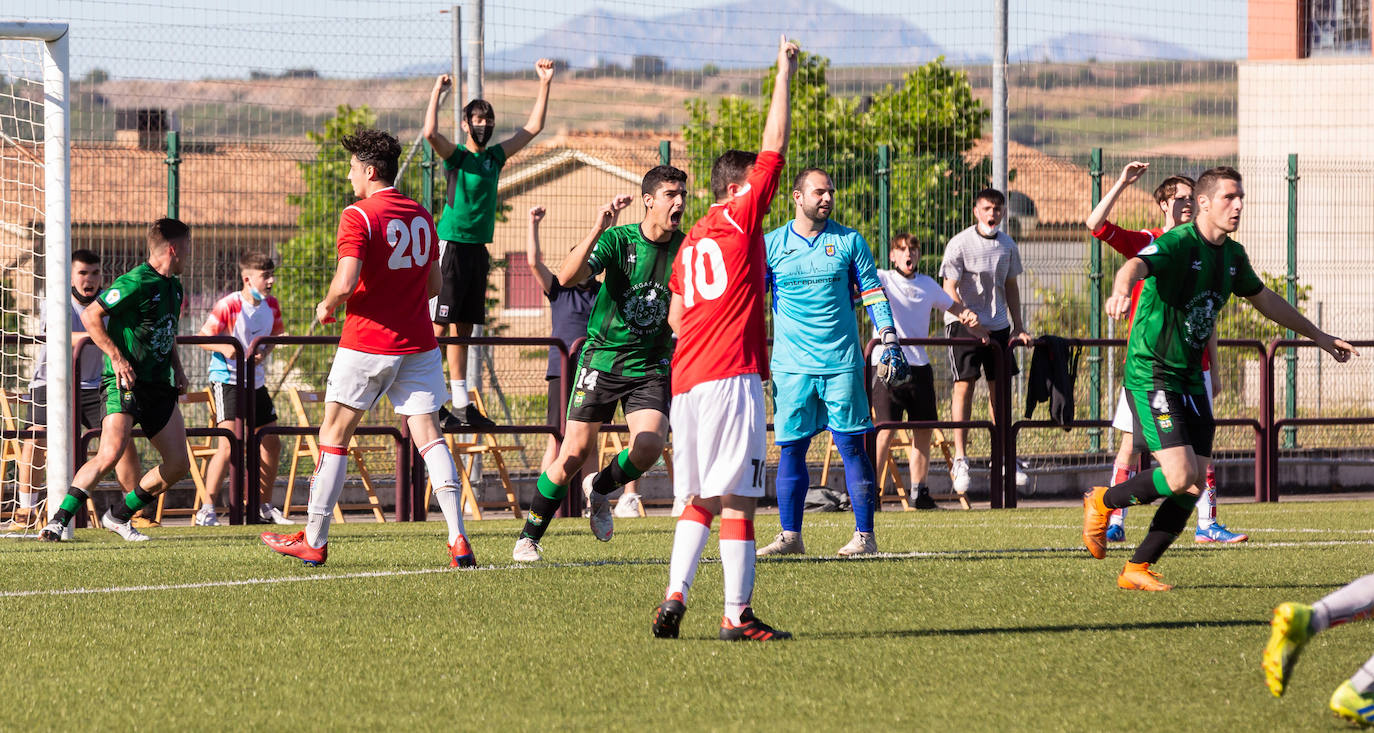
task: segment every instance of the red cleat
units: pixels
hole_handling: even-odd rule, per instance
[[[447,546],[451,561],[450,567],[470,568],[476,566],[475,555],[471,546],[467,539],[464,535],[460,535],[454,543]]]
[[[271,549],[281,554],[299,558],[306,566],[319,566],[325,564],[327,556],[327,544],[319,548],[313,548],[306,542],[304,530],[293,534],[281,534],[265,532],[260,535],[263,542]]]

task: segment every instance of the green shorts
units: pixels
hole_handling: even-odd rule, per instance
[[[132,389],[115,389],[113,377],[107,377],[102,383],[102,392],[106,415],[117,413],[128,413],[142,429],[146,437],[151,438],[155,436],[166,426],[179,403],[178,393],[173,385],[136,382]]]

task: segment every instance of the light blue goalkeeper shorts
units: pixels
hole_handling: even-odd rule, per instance
[[[835,375],[815,375],[772,372],[771,387],[774,404],[774,426],[775,442],[781,444],[811,437],[826,429],[839,433],[859,433],[873,430],[874,426],[869,413],[869,403],[863,379],[863,368]]]

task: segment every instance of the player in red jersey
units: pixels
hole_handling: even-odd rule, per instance
[[[790,82],[796,71],[798,48],[780,37],[775,84],[762,137],[762,150],[758,155],[729,149],[712,164],[711,183],[716,202],[690,231],[677,256],[670,282],[672,297],[668,321],[679,337],[672,363],[672,404],[670,409],[675,465],[674,490],[677,498],[689,500],[676,525],[666,598],[653,614],[652,631],[657,638],[677,638],[690,587],[714,517],[721,514],[720,549],[724,578],[725,607],[718,638],[725,640],[778,640],[792,637],[761,622],[751,611],[755,558],[753,519],[757,498],[764,494],[766,443],[762,380],[767,370],[764,300],[765,257],[762,222],[779,184],[790,128]]]
[[[319,432],[320,457],[312,479],[305,531],[290,535],[263,533],[262,540],[277,552],[302,559],[308,565],[322,565],[326,560],[329,523],[343,487],[351,438],[362,416],[385,394],[398,414],[405,415],[413,439],[420,451],[448,527],[448,548],[451,567],[474,567],[476,559],[464,533],[455,463],[439,430],[437,413],[446,393],[440,353],[429,320],[428,299],[440,289],[440,273],[434,262],[438,240],[431,214],[394,188],[401,148],[394,136],[380,130],[360,129],[342,140],[343,147],[352,154],[348,177],[359,202],[344,209],[337,234],[338,265],[327,294],[317,307],[316,318],[321,324],[334,322],[334,311],[346,302],[347,313],[339,348],[328,378],[324,419]]]
[[[1194,180],[1178,174],[1167,178],[1154,190],[1154,199],[1164,216],[1164,226],[1138,231],[1124,229],[1107,220],[1119,196],[1149,168],[1147,163],[1133,161],[1126,165],[1118,179],[1090,214],[1085,223],[1093,235],[1129,259],[1151,244],[1159,236],[1176,226],[1192,221],[1194,210],[1193,192]],[[1198,524],[1194,539],[1199,543],[1234,543],[1247,541],[1247,534],[1233,532],[1216,521],[1217,508],[1215,470],[1209,463],[1206,471],[1205,485],[1198,503]],[[1113,420],[1113,427],[1123,433],[1109,486],[1113,486],[1131,477],[1137,464],[1138,452],[1134,444],[1132,418],[1123,390]],[[1216,333],[1202,356],[1202,367],[1209,400],[1218,388],[1219,376],[1210,368],[1216,354]],[[1111,513],[1107,535],[1109,541],[1124,541],[1125,509],[1117,509]],[[1132,289],[1130,311],[1133,317],[1144,279]]]

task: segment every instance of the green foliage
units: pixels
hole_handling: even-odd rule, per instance
[[[1219,339],[1257,339],[1265,343],[1273,339],[1285,337],[1285,329],[1267,318],[1247,303],[1236,302],[1244,299],[1233,298],[1231,306],[1223,309],[1218,317],[1216,329]],[[1261,278],[1267,288],[1281,294],[1286,294],[1286,276],[1260,273]],[[1299,285],[1297,292],[1297,307],[1301,309],[1303,303],[1309,299],[1311,286]],[[1253,353],[1246,351],[1243,356],[1246,360],[1257,358]]]
[[[791,168],[784,176],[784,192],[794,173],[809,165],[829,169],[837,188],[836,219],[874,241],[879,234],[878,147],[885,144],[891,148],[891,232],[908,231],[916,235],[928,253],[942,246],[945,240],[966,226],[973,194],[990,179],[990,160],[971,165],[963,157],[976,141],[988,112],[973,96],[966,73],[949,68],[939,58],[906,74],[899,86],[889,85],[868,98],[832,96],[827,83],[828,58],[803,51],[793,83],[791,138],[787,155]],[[736,97],[721,98],[713,108],[702,98],[687,101],[689,121],[684,130],[690,162],[691,187],[699,194],[689,203],[688,218],[700,217],[710,203],[709,170],[718,154],[729,149],[758,150],[776,71],[774,66],[764,76],[759,100]],[[773,207],[766,226],[777,226],[791,218],[794,210],[784,202]]]

